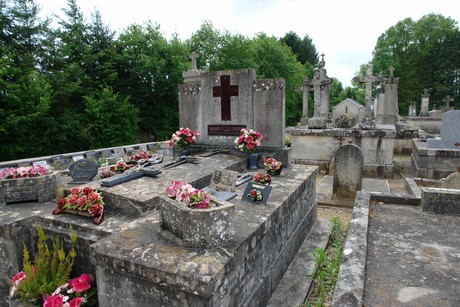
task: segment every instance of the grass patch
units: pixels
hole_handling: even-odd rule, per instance
[[[338,218],[336,217],[331,220],[333,224],[330,241],[326,249],[317,248],[312,252],[315,259],[317,269],[313,283],[314,289],[312,293],[309,297],[304,307],[310,307],[314,306],[316,307],[329,306],[331,305],[333,293],[339,272],[341,261],[342,263],[342,255],[346,240],[346,232],[344,227]]]

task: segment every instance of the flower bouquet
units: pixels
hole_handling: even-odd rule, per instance
[[[252,181],[254,182],[261,183],[266,185],[270,185],[271,181],[271,176],[269,174],[261,172],[253,176]]]
[[[134,165],[129,165],[123,161],[119,161],[114,165],[110,166],[110,171],[115,172],[121,173],[131,168]]]
[[[38,165],[34,165],[30,167],[23,167],[13,168],[11,167],[0,171],[0,180],[7,179],[30,178],[48,175],[50,173],[48,169],[42,166]]]
[[[258,190],[254,189],[250,191],[247,196],[253,201],[259,201],[263,200],[263,196],[261,192]]]
[[[180,128],[179,130],[172,134],[172,136],[169,142],[169,147],[171,148],[175,147],[177,148],[181,148],[189,145],[194,143],[200,134],[199,132],[196,132],[188,128]]]
[[[52,212],[53,215],[57,215],[63,213],[68,213],[85,216],[92,217],[93,221],[93,224],[98,225],[102,223],[103,219],[104,207],[104,203],[101,194],[94,190],[90,187],[78,188],[80,187],[75,187],[71,189],[71,194],[64,198],[58,199],[56,202],[57,209]]]
[[[261,141],[263,138],[262,134],[251,129],[249,130],[248,130],[244,128],[240,130],[240,136],[237,137],[234,141],[235,144],[237,149],[251,153],[253,153],[256,149],[258,147],[261,145]]]
[[[283,163],[281,161],[277,161],[277,160],[273,158],[269,158],[264,161],[264,167],[267,171],[267,173],[274,175],[278,175],[280,174],[283,167]]]
[[[76,236],[71,227],[70,231],[71,247],[70,252],[66,253],[61,242],[58,237],[52,238],[52,247],[48,246],[47,241],[47,237],[41,227],[37,227],[38,241],[37,246],[38,252],[33,265],[30,261],[28,248],[24,245],[23,253],[23,271],[20,272],[13,276],[11,283],[10,299],[16,301],[21,301],[29,304],[47,307],[68,307],[89,306],[97,303],[96,289],[91,287],[94,278],[88,274],[83,274],[80,276],[69,280],[69,278],[74,262],[75,254]]]
[[[202,190],[193,188],[193,186],[184,182],[178,181],[173,180],[170,185],[167,186],[165,192],[167,196],[178,201],[183,203],[185,206],[197,209],[208,209],[216,204],[211,203],[211,198],[210,194]]]

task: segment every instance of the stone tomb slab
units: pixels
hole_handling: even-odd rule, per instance
[[[194,306],[264,306],[267,302],[316,219],[316,168],[309,166],[293,166],[273,179],[270,199],[265,206],[255,206],[238,198],[231,200],[235,207],[234,221],[236,232],[233,242],[213,249],[201,249],[185,248],[180,240],[169,232],[160,230],[158,213],[156,212],[136,220],[137,227],[115,233],[108,238],[94,244],[99,301],[100,306],[118,306],[122,305],[139,306],[145,305]],[[240,194],[244,191],[245,185],[236,188],[236,192]]]
[[[154,178],[145,176],[128,182],[111,187],[104,187],[100,186],[100,181],[90,185],[101,191],[105,201],[109,206],[106,207],[107,210],[125,214],[132,216],[146,215],[157,207],[157,202],[156,198],[158,194],[163,193],[166,187],[173,180],[180,180],[191,184],[196,188],[203,188],[208,185],[215,170],[227,169],[240,171],[244,169],[246,161],[238,157],[222,154],[218,154],[210,157],[200,157],[196,163],[187,163],[171,168],[163,169],[161,174]],[[167,158],[163,163],[157,165],[161,169],[162,165],[168,163]]]
[[[328,205],[349,205],[351,208],[354,204],[354,198],[350,201],[346,201],[342,199],[333,199],[332,191],[333,181],[333,176],[324,176],[319,182],[317,186],[317,200],[319,204]],[[384,179],[367,178],[363,178],[362,185],[362,191],[369,192],[377,192],[386,194],[390,193],[390,189],[389,185],[388,180]]]

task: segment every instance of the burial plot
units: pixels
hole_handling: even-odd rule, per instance
[[[360,191],[362,187],[363,173],[363,165],[364,161],[363,156],[359,147],[353,144],[348,144],[340,147],[334,154],[334,166],[333,189],[333,197],[354,198],[356,195],[357,191]]]

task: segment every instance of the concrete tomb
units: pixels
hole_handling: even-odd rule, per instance
[[[412,140],[412,168],[414,177],[420,177],[432,179],[440,179],[446,177],[454,171],[460,164],[460,125],[458,124],[460,120],[460,110],[452,110],[442,114],[441,138],[429,139],[424,142],[416,140]]]

